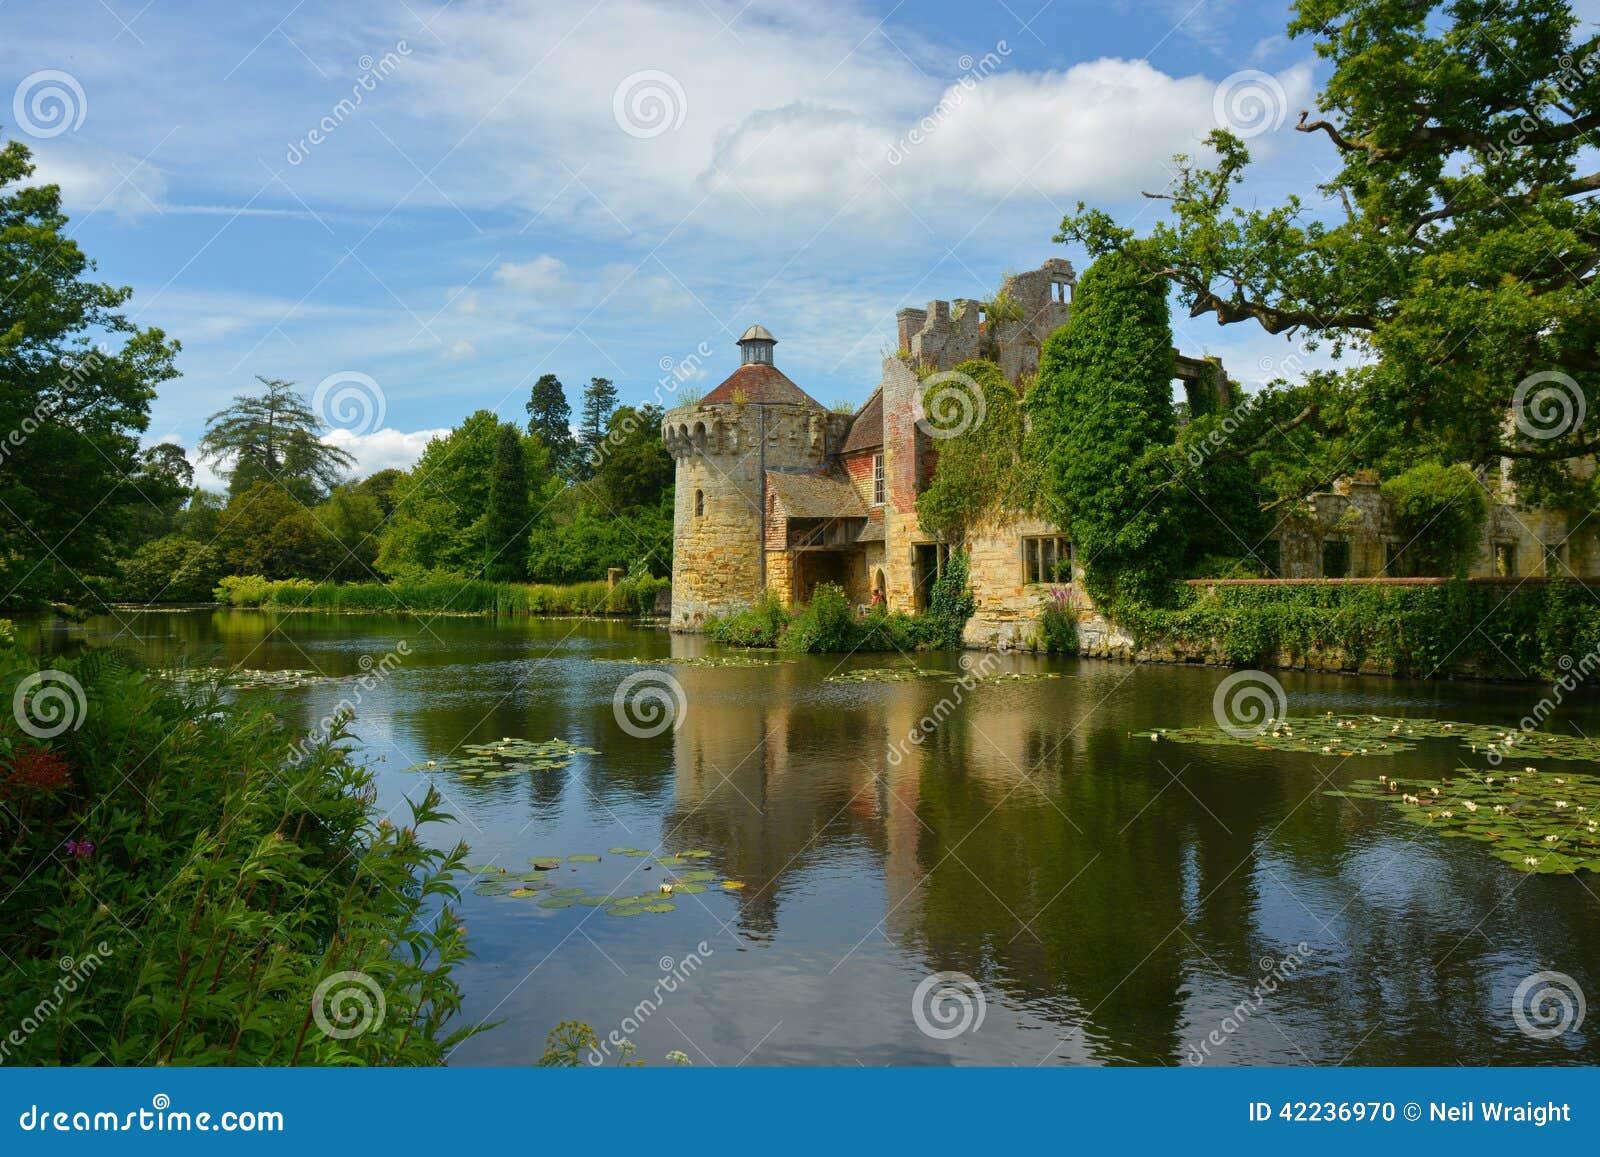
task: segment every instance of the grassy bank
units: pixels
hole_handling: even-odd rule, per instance
[[[1189,587],[1176,609],[1118,608],[1116,624],[1133,636],[1142,652],[1163,652],[1175,659],[1203,658],[1240,665],[1308,665],[1380,670],[1407,676],[1465,675],[1504,678],[1555,678],[1600,646],[1600,599],[1580,582],[1513,580],[1503,582],[1246,584]]]
[[[305,579],[270,580],[257,576],[232,576],[223,579],[215,592],[218,600],[236,607],[310,609],[337,612],[416,612],[508,615],[529,614],[607,614],[647,616],[652,613],[658,593],[670,587],[670,579],[631,575],[613,587],[603,580],[565,585],[501,583],[439,575],[390,583],[320,583]]]
[[[330,720],[312,736],[290,730],[270,712],[218,702],[215,690],[183,696],[113,652],[95,651],[42,672],[16,648],[0,622],[0,685],[19,689],[15,710],[0,714],[0,948],[8,964],[0,976],[0,1016],[13,1031],[0,1042],[0,1063],[154,1065],[439,1064],[465,1032],[447,1028],[461,1007],[451,970],[467,955],[463,928],[449,906],[465,846],[446,852],[425,847],[418,829],[449,820],[431,789],[398,824],[382,818],[370,774],[353,762],[342,723]]]

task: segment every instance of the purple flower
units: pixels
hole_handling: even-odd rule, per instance
[[[81,841],[68,839],[63,846],[68,854],[80,859],[87,859],[94,853],[95,849],[93,842],[86,839]]]

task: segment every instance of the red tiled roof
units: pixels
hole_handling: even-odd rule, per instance
[[[754,404],[803,406],[822,411],[823,406],[808,395],[776,368],[768,364],[751,362],[744,364],[701,400],[701,405],[734,402],[737,391],[744,402]]]
[[[840,452],[845,453],[883,446],[883,418],[881,389],[878,389],[867,401],[856,414]]]

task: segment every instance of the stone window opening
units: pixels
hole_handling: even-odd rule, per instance
[[[1493,548],[1494,568],[1494,574],[1498,577],[1511,577],[1517,575],[1517,555],[1516,544],[1511,542],[1495,543]]]
[[[1023,567],[1023,583],[1071,582],[1072,552],[1070,541],[1064,536],[1029,536],[1021,539]]]
[[[1057,303],[1064,304],[1070,304],[1072,297],[1072,283],[1062,280],[1052,281],[1052,300]]]
[[[1349,541],[1341,539],[1329,539],[1322,544],[1322,578],[1347,578],[1350,574],[1351,553]]]
[[[873,456],[872,499],[873,506],[884,506],[886,499],[886,488],[884,456],[881,452]]]
[[[703,517],[705,510],[704,495],[702,490],[695,490],[695,517]]]
[[[1562,554],[1563,548],[1563,543],[1545,544],[1544,551],[1546,577],[1554,578],[1561,577],[1564,570]]]

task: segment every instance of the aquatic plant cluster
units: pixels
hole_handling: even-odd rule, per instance
[[[575,756],[599,754],[597,749],[571,744],[558,738],[538,741],[504,736],[500,741],[483,744],[463,744],[458,750],[464,754],[421,762],[402,769],[403,774],[430,771],[448,771],[465,780],[491,779],[524,774],[530,772],[561,770],[569,766]]]
[[[698,848],[674,854],[654,854],[647,850],[628,847],[614,847],[607,854],[633,859],[652,859],[651,865],[671,869],[654,890],[632,895],[617,894],[634,876],[633,870],[610,891],[555,884],[563,867],[576,872],[577,866],[603,862],[601,856],[582,852],[564,857],[536,855],[528,859],[530,870],[516,870],[496,865],[469,865],[465,870],[474,874],[476,881],[471,891],[480,896],[536,900],[539,908],[555,911],[576,906],[603,908],[605,915],[616,917],[671,913],[677,906],[670,897],[703,894],[721,877],[717,872],[691,865],[709,858],[712,853]],[[720,890],[735,892],[745,888],[742,881],[720,879]]]
[[[1405,818],[1448,836],[1464,836],[1494,845],[1493,855],[1521,871],[1566,875],[1580,870],[1600,872],[1600,778],[1585,773],[1542,771],[1529,763],[1516,772],[1499,766],[1512,752],[1520,760],[1600,761],[1600,740],[1443,720],[1329,714],[1319,716],[1270,718],[1254,733],[1239,735],[1215,726],[1135,732],[1134,737],[1160,742],[1240,747],[1339,756],[1393,756],[1414,750],[1419,740],[1451,740],[1497,764],[1486,772],[1466,767],[1436,782],[1408,781],[1386,774],[1323,793],[1332,797],[1381,801],[1398,807]]]

